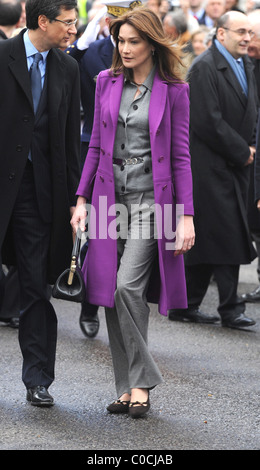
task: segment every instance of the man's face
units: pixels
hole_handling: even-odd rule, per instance
[[[249,43],[251,39],[251,35],[250,34],[252,30],[250,23],[248,19],[245,15],[240,15],[237,17],[229,20],[225,27],[219,28],[217,34],[217,38],[221,43],[230,53],[235,59],[237,59],[247,54]]]
[[[202,0],[189,0],[190,7],[193,8],[200,8],[202,4]]]
[[[75,23],[73,24],[77,18],[76,11],[75,9],[67,10],[61,8],[61,13],[52,21],[47,19],[46,23],[46,27],[45,34],[44,38],[46,42],[46,50],[54,47],[62,49],[65,49],[69,46],[71,37],[73,35],[77,32]],[[65,23],[72,23],[70,25]]]
[[[251,27],[254,33],[254,35],[251,39],[248,49],[248,55],[253,58],[259,60],[260,58],[260,10],[256,11],[248,15],[251,25]]]
[[[248,55],[253,58],[259,60],[260,58],[260,29],[258,26],[258,32],[255,32],[255,34],[251,39],[248,49]]]
[[[206,6],[206,10],[205,8],[206,13],[211,19],[215,21],[222,16],[223,13],[224,15],[225,8],[225,4],[224,0],[209,0]]]

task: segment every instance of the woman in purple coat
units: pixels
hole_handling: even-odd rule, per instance
[[[111,70],[101,72],[97,79],[94,123],[90,145],[78,190],[78,202],[71,222],[74,230],[80,225],[83,230],[88,219],[89,249],[82,268],[86,284],[88,303],[105,306],[106,317],[118,399],[106,408],[112,413],[127,413],[134,418],[143,416],[150,408],[149,391],[162,381],[162,377],[147,347],[147,338],[149,311],[148,302],[158,302],[160,314],[166,315],[169,309],[178,306],[183,309],[187,304],[183,254],[194,245],[192,184],[189,149],[189,108],[188,85],[181,80],[178,51],[165,36],[161,23],[156,14],[146,8],[140,7],[111,22],[111,32],[116,44],[115,53]]]

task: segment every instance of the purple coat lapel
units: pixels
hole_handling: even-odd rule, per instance
[[[157,71],[155,75],[153,85],[150,102],[149,111],[149,123],[150,127],[151,135],[155,135],[156,131],[160,125],[164,112],[166,103],[167,93],[168,86],[166,81],[162,81],[159,76]]]
[[[156,72],[153,85],[150,102],[149,113],[149,119],[150,129],[153,135],[158,128],[162,119],[164,112],[166,103],[167,93],[167,82],[161,80],[157,72]],[[113,78],[112,83],[109,100],[110,100],[110,110],[113,127],[115,128],[117,127],[117,123],[122,93],[123,89],[124,80],[123,73],[118,76]]]

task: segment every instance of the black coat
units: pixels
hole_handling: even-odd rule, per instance
[[[49,283],[53,283],[62,270],[68,267],[70,263],[72,244],[72,234],[70,224],[70,206],[75,204],[75,195],[80,175],[79,165],[80,145],[80,89],[78,63],[58,49],[53,49],[49,52],[47,61],[49,137],[51,166],[53,215],[51,240],[49,254]],[[24,170],[27,160],[34,127],[34,116],[30,84],[23,40],[24,31],[17,36],[0,43],[0,61],[1,65],[0,82],[0,198],[0,214],[1,218],[0,233],[0,248],[5,243],[2,250],[3,262],[7,264],[15,264],[12,255],[11,238],[6,236],[9,223]]]
[[[257,114],[257,98],[256,87],[251,63],[246,56],[244,60],[248,82],[248,100],[244,94],[229,64],[218,50],[213,42],[212,46],[194,61],[189,74],[190,92],[190,144],[194,189],[196,243],[194,248],[189,252],[186,258],[186,264],[198,264],[202,263],[217,264],[238,264],[249,263],[256,256],[248,229],[246,210],[250,168],[244,164],[249,158],[249,146],[254,143],[255,130]]]

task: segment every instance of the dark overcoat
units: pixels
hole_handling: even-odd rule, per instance
[[[79,72],[77,62],[60,50],[51,49],[47,57],[49,135],[52,187],[52,207],[53,213],[51,239],[49,254],[49,283],[53,283],[61,272],[69,266],[72,247],[72,236],[70,224],[70,206],[75,203],[75,194],[80,175],[79,165],[80,143],[80,97]],[[28,156],[34,127],[34,116],[30,84],[23,38],[24,30],[18,36],[0,43],[0,62],[1,66],[0,81],[0,210],[1,217],[0,232],[0,248],[5,243],[2,252],[3,262],[13,264],[15,260],[8,255],[13,253],[11,246],[11,238],[6,236],[10,219],[14,206]]]
[[[191,160],[194,188],[194,196],[196,244],[186,257],[187,265],[204,263],[211,264],[248,264],[256,255],[252,244],[247,222],[247,201],[250,166],[244,166],[250,155],[249,147],[254,141],[257,112],[257,95],[251,62],[245,57],[244,62],[248,83],[248,98],[244,95],[237,79],[225,58],[218,50],[213,42],[212,46],[194,61],[189,74],[190,94],[190,142]]]

